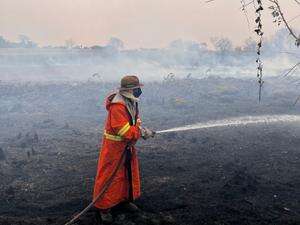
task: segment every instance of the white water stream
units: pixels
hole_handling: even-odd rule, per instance
[[[176,132],[183,131],[199,129],[203,129],[219,127],[234,126],[241,126],[253,124],[262,124],[262,123],[266,124],[282,122],[300,122],[300,116],[296,115],[264,115],[260,116],[254,116],[238,117],[220,120],[204,122],[205,123],[197,123],[180,127],[173,128],[159,131],[156,132],[157,134],[162,133]]]

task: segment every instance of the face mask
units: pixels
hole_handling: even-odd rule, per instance
[[[137,89],[133,89],[133,96],[137,98],[142,94],[142,92],[141,88],[135,88]]]

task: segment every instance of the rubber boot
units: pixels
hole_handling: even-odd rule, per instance
[[[104,224],[111,224],[113,222],[113,218],[109,210],[101,210],[100,213],[101,220],[103,223]]]
[[[135,203],[130,202],[124,202],[123,205],[123,209],[129,212],[137,212],[141,210],[134,204]]]

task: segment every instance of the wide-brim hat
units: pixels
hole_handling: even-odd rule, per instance
[[[119,90],[130,90],[144,86],[141,82],[140,84],[138,77],[133,75],[126,75],[128,76],[124,76],[121,80],[121,87],[120,85]]]

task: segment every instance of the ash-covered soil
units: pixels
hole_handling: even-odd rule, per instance
[[[300,123],[277,123],[236,127],[225,127],[165,134],[161,134],[148,141],[140,141],[138,145],[142,180],[142,197],[135,203],[144,211],[136,214],[130,214],[119,209],[114,210],[115,224],[179,224],[242,225],[246,224],[291,225],[300,224]],[[0,151],[0,224],[48,225],[63,224],[90,202],[99,151],[98,146],[101,140],[102,126],[105,113],[102,103],[104,94],[117,84],[103,84],[86,83],[82,84],[15,85],[11,84],[1,84]],[[141,105],[145,125],[157,129],[161,129],[213,119],[244,115],[279,114],[298,114],[299,106],[291,107],[294,101],[290,89],[275,89],[281,84],[276,84],[265,91],[263,103],[257,104],[254,86],[249,80],[206,80],[180,81],[180,85],[154,83],[146,85]],[[94,209],[77,223],[84,225],[101,223]]]

